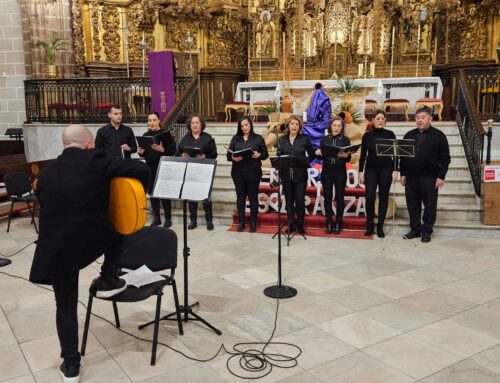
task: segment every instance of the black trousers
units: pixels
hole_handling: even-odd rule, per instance
[[[237,198],[237,205],[238,219],[239,223],[245,223],[245,210],[246,198],[248,198],[250,205],[251,218],[251,222],[256,222],[257,218],[259,204],[258,203],[258,192],[260,181],[259,179],[251,180],[237,180],[233,179],[235,187]]]
[[[432,177],[406,176],[406,182],[405,191],[407,206],[410,218],[410,226],[413,231],[431,234],[436,220],[438,195],[438,190],[435,186],[436,178]],[[424,212],[422,217],[422,202],[424,206]]]
[[[56,326],[61,349],[61,355],[66,365],[79,365],[81,357],[78,348],[78,319],[77,315],[78,295],[79,269],[56,277],[52,281],[56,304]],[[101,270],[101,275],[103,279],[108,279],[117,276],[121,251],[121,240],[119,238],[105,254],[104,261]],[[66,255],[71,257],[71,254]]]
[[[379,169],[375,170],[371,169],[366,169],[364,174],[365,176],[366,198],[366,213],[368,224],[373,224],[374,221],[376,193],[378,187],[379,206],[378,207],[378,226],[382,227],[385,221],[388,207],[388,202],[392,180],[392,169]]]
[[[154,198],[150,198],[150,200],[153,212],[155,218],[159,220],[160,218],[160,199]],[[161,204],[162,204],[165,215],[165,219],[171,220],[171,200],[163,199],[161,199]]]
[[[345,190],[347,178],[347,175],[345,167],[341,167],[341,168],[326,172],[324,168],[321,178],[323,187],[325,215],[328,222],[332,222],[333,212],[332,206],[333,194],[333,187],[335,187],[336,215],[337,222],[342,221],[345,207]]]
[[[283,187],[285,198],[288,220],[288,225],[295,225],[295,222],[299,228],[303,228],[304,224],[305,210],[305,196],[307,180],[296,182],[297,181],[284,180],[283,183]],[[295,211],[297,216],[297,220],[295,221]]]
[[[203,206],[205,213],[205,217],[207,222],[211,222],[213,219],[212,204],[211,200],[207,200],[203,201]],[[190,201],[189,203],[189,207],[190,217],[191,222],[196,222],[197,220],[197,214],[198,202],[194,202]]]

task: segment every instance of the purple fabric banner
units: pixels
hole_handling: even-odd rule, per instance
[[[171,51],[148,52],[149,78],[150,82],[152,109],[160,114],[160,121],[163,120],[175,103],[174,68],[173,52]]]

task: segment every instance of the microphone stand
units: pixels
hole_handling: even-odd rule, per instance
[[[278,284],[276,285],[270,286],[264,289],[264,295],[273,298],[284,299],[293,297],[297,295],[297,290],[293,287],[282,285],[282,250],[281,237],[282,233],[281,212],[281,188],[282,184],[281,179],[281,150],[278,137],[277,143],[278,167],[279,171],[278,186],[278,231],[273,237],[277,235],[278,237]],[[285,235],[289,243],[290,236]]]

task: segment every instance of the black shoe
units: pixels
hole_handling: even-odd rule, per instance
[[[409,231],[411,232],[406,233],[403,237],[403,239],[412,239],[421,237],[421,233],[413,230]]]
[[[214,230],[214,225],[212,221],[207,221],[207,230],[210,231]]]
[[[297,226],[297,233],[300,235],[304,235],[306,234],[305,230],[303,226]]]
[[[385,233],[384,232],[383,227],[377,226],[377,235],[379,238],[383,238],[385,237]]]
[[[188,226],[188,230],[192,230],[197,228],[197,224],[196,221],[191,221]]]
[[[72,365],[66,366],[64,362],[60,365],[60,373],[63,379],[63,383],[77,383],[79,382],[79,378],[80,366]]]
[[[372,223],[368,223],[367,228],[364,234],[365,236],[369,236],[373,235],[374,231],[374,224]]]
[[[117,277],[108,280],[109,279],[98,278],[97,284],[96,297],[99,298],[109,298],[123,291],[127,288],[126,281]]]
[[[166,219],[163,226],[165,228],[170,228],[172,226],[172,222],[171,219]]]
[[[255,222],[251,222],[250,225],[250,232],[252,233],[256,232],[256,224]]]
[[[327,221],[327,223],[325,231],[326,234],[331,234],[333,231],[333,222],[331,221]]]
[[[151,225],[152,226],[157,226],[161,225],[161,219],[156,217],[155,217],[152,222]]]
[[[421,242],[426,243],[432,242],[431,241],[431,234],[429,233],[422,233],[421,238]]]
[[[238,225],[237,232],[243,232],[245,228],[245,224],[244,222],[240,222]]]
[[[287,231],[289,234],[294,232],[296,231],[296,227],[292,224],[288,224]]]
[[[337,224],[336,222],[335,227],[333,231],[333,234],[340,234],[342,230],[343,226],[341,221],[337,221]]]

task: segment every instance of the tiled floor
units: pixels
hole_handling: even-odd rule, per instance
[[[500,383],[500,240],[461,237],[435,237],[430,244],[404,241],[398,236],[388,236],[388,242],[323,238],[294,239],[289,248],[283,248],[284,282],[298,289],[298,297],[281,301],[275,341],[296,343],[303,351],[295,368],[275,369],[262,382],[295,382],[403,383],[420,381],[427,383]],[[185,325],[185,335],[179,337],[175,322],[161,323],[160,341],[196,358],[210,358],[223,342],[228,349],[237,342],[265,341],[270,337],[275,317],[276,301],[265,297],[261,291],[276,280],[277,242],[268,235],[229,233],[226,227],[218,227],[212,233],[200,228],[189,233],[190,259],[190,299],[201,303],[196,311],[223,331],[221,338],[194,321]],[[59,348],[55,325],[55,306],[52,293],[23,281],[0,274],[0,382],[58,382]],[[208,363],[194,362],[160,345],[156,367],[149,366],[151,344],[127,336],[99,318],[92,318],[87,354],[83,359],[82,382],[231,382],[240,381],[226,370],[227,355],[220,355]],[[137,325],[152,318],[155,301],[151,300],[137,304],[119,305],[123,329],[141,337],[150,338],[153,329],[137,330]],[[0,223],[0,248],[2,253],[12,253],[37,238],[27,218],[14,219],[12,231],[7,234],[5,222]],[[12,258],[13,264],[0,270],[27,278],[34,249],[30,246]],[[86,303],[88,284],[98,274],[99,266],[97,262],[80,273],[80,299]],[[111,304],[96,300],[94,312],[109,319],[113,318]],[[162,312],[172,311],[171,291],[166,290]],[[182,259],[177,274],[178,286],[183,287]],[[80,327],[83,327],[84,307],[79,306]],[[271,346],[270,351],[286,351],[280,346]],[[180,225],[173,228],[181,234]]]

